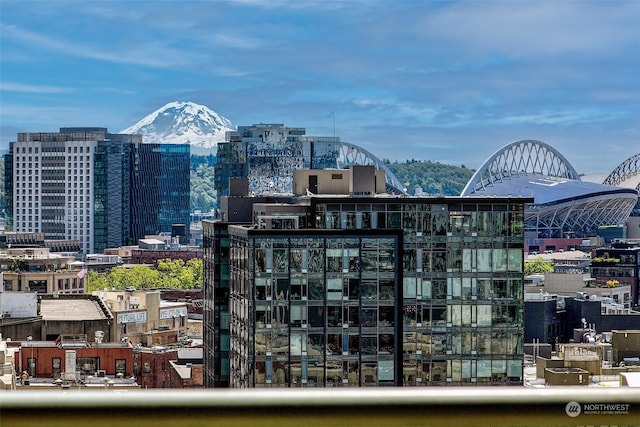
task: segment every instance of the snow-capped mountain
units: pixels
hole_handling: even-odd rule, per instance
[[[229,120],[205,106],[189,102],[170,102],[147,116],[132,126],[120,131],[121,134],[143,134],[143,142],[152,143],[169,143],[180,144],[187,143],[194,147],[209,149],[217,149],[217,143],[224,141],[226,131],[236,129]]]

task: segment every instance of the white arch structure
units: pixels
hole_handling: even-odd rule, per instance
[[[522,140],[507,145],[489,157],[471,178],[461,193],[462,196],[479,195],[492,195],[509,196],[513,195],[534,196],[534,203],[525,206],[525,231],[541,238],[557,238],[569,236],[582,237],[593,236],[599,226],[620,224],[625,222],[638,199],[633,191],[617,187],[583,182],[574,168],[562,154],[543,142],[532,140]],[[526,194],[514,192],[526,190]]]
[[[606,185],[619,186],[627,188],[635,188],[640,195],[640,153],[629,158],[619,165],[602,183]]]
[[[462,191],[461,195],[471,195],[512,177],[529,174],[539,174],[547,176],[576,180],[580,180],[579,175],[565,157],[552,147],[542,142],[534,140],[521,140],[507,145],[496,152],[484,162],[482,166],[476,171]]]
[[[383,162],[370,152],[354,144],[346,142],[341,142],[339,157],[337,158],[338,168],[347,168],[352,165],[373,165],[376,169],[385,171],[386,181],[386,191],[390,194],[405,194],[403,186],[398,179],[388,167]]]

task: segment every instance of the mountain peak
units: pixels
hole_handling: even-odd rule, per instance
[[[182,144],[187,143],[194,147],[207,148],[216,148],[218,142],[224,141],[226,131],[235,130],[235,126],[227,119],[205,106],[191,102],[180,102],[176,101],[168,103],[145,117],[134,125],[118,132],[122,134],[142,134],[144,143],[165,143]]]

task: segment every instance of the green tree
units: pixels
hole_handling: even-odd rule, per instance
[[[87,289],[89,293],[97,290],[110,289],[122,290],[131,286],[137,289],[158,288],[189,289],[201,287],[203,283],[203,264],[201,259],[194,258],[186,262],[180,259],[174,260],[169,259],[159,260],[157,269],[144,265],[137,265],[133,267],[117,267],[104,274],[100,274],[94,271],[89,271],[87,275]]]
[[[158,270],[162,275],[162,279],[165,287],[185,289],[191,289],[202,285],[202,260],[194,258],[186,262],[180,259],[173,260],[167,259],[158,261]]]
[[[529,261],[525,262],[525,275],[538,274],[543,274],[549,272],[553,272],[553,266],[552,262],[544,260],[541,256],[537,256],[533,261]]]
[[[409,183],[407,189],[410,194],[414,191],[415,186],[420,186],[425,194],[451,195],[459,195],[466,184],[475,172],[463,166],[459,167],[428,161],[419,161],[412,159],[404,162],[390,162],[387,160],[383,161],[402,183]]]
[[[89,269],[86,276],[87,289],[87,293],[91,293],[94,291],[101,291],[105,289],[109,289],[105,275],[103,275]]]
[[[143,265],[137,265],[133,267],[118,267],[114,268],[107,274],[106,279],[109,288],[118,289],[123,289],[132,286],[138,289],[153,288],[162,286],[162,281],[160,277],[160,273],[156,270],[150,267]]]
[[[199,258],[193,258],[187,262],[187,267],[191,269],[193,273],[193,282],[195,288],[203,286],[203,260]]]

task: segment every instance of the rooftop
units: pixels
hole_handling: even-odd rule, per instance
[[[514,175],[504,179],[498,183],[488,186],[483,190],[476,191],[476,195],[485,194],[495,194],[501,196],[509,195],[534,197],[536,204],[552,204],[579,199],[591,197],[597,195],[629,194],[630,197],[637,194],[634,190],[626,188],[609,186],[585,181],[554,177],[529,173],[531,174]]]
[[[40,313],[44,321],[74,321],[97,320],[107,319],[107,317],[99,306],[96,301],[79,299],[68,300],[63,298],[58,299],[41,300],[40,305]]]

